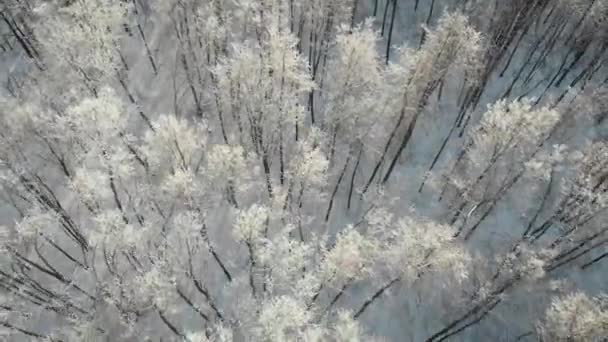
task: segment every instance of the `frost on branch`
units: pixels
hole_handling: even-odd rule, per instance
[[[465,71],[475,70],[479,65],[479,60],[482,50],[482,40],[481,33],[475,30],[471,25],[467,17],[459,13],[449,13],[442,16],[439,21],[436,29],[431,30],[427,28],[426,39],[420,51],[416,56],[418,64],[416,65],[423,70],[417,70],[416,73],[424,77],[429,77],[428,81],[439,79],[439,75],[446,72],[449,66],[459,66]]]
[[[248,209],[239,211],[235,225],[234,236],[240,241],[245,241],[252,242],[261,238],[264,234],[269,216],[268,209],[264,207],[255,204]]]
[[[540,329],[542,334],[545,338],[557,341],[600,341],[608,335],[608,298],[604,295],[600,295],[596,297],[590,297],[586,294],[582,292],[576,292],[562,297],[554,298],[551,304],[546,311],[545,318],[541,325]]]
[[[179,119],[172,115],[161,115],[157,120],[152,123],[153,129],[148,130],[144,137],[143,151],[146,157],[147,162],[156,170],[167,170],[165,162],[177,169],[188,170],[195,170],[201,161],[201,149],[206,145],[206,130],[204,124],[197,124],[193,125],[184,119]]]
[[[76,131],[76,134],[86,136],[92,139],[96,139],[103,138],[105,143],[109,143],[108,139],[116,138],[119,132],[125,129],[128,123],[129,118],[124,104],[113,89],[108,87],[105,87],[99,90],[97,96],[84,99],[68,108],[64,119],[66,125]]]
[[[15,230],[17,237],[20,242],[31,241],[35,240],[38,235],[49,234],[53,234],[52,228],[57,226],[58,222],[58,217],[51,212],[47,212],[35,207],[19,222],[15,226]]]
[[[535,158],[544,143],[550,136],[560,117],[557,111],[547,108],[532,108],[532,104],[527,100],[509,102],[502,100],[489,106],[477,125],[470,130],[465,150],[455,162],[448,179],[448,185],[452,187],[454,199],[454,213],[450,222],[454,223],[458,221],[460,225],[458,234],[466,231],[465,237],[469,238],[489,213],[493,210],[494,206],[516,183],[524,172],[532,166],[531,162],[538,162]],[[447,192],[448,186],[442,191]]]
[[[391,230],[386,231],[381,238],[383,243],[380,247],[382,259],[389,271],[402,277],[406,281],[414,281],[427,271],[440,274],[444,273],[450,275],[455,281],[461,281],[467,278],[467,272],[471,258],[465,249],[456,242],[454,236],[455,232],[453,228],[430,221],[408,217],[404,217],[397,221]]]
[[[320,187],[324,185],[326,181],[327,173],[329,162],[322,148],[324,142],[324,138],[319,130],[313,129],[308,137],[297,145],[297,157],[291,160],[288,171],[294,183],[300,183],[301,187]]]
[[[238,178],[242,176],[246,171],[246,161],[244,157],[244,151],[242,146],[218,145],[213,145],[207,157],[208,171],[210,177],[215,180],[221,180],[225,177],[233,181],[238,181]]]
[[[284,341],[289,336],[298,336],[303,335],[310,324],[313,317],[311,312],[307,309],[305,303],[299,301],[287,296],[280,296],[264,304],[262,308],[258,319],[259,329],[258,337],[274,341]]]
[[[45,18],[45,23],[37,28],[36,33],[49,56],[55,63],[60,63],[66,66],[62,69],[72,72],[79,77],[83,77],[85,82],[102,83],[112,76],[119,61],[116,46],[118,37],[121,32],[121,27],[128,13],[128,8],[126,4],[120,1],[102,1],[78,0],[71,2],[69,6],[59,8],[50,18]]]
[[[531,103],[525,100],[508,103],[503,100],[488,107],[479,124],[471,134],[472,147],[469,153],[471,160],[477,168],[483,170],[494,162],[502,158],[507,158],[512,156],[518,160],[525,158],[536,148],[539,143],[559,120],[559,114],[555,111],[547,108],[537,109],[532,109]]]
[[[333,55],[328,66],[328,74],[324,91],[321,95],[326,104],[324,108],[324,119],[334,129],[343,132],[340,136],[346,138],[348,143],[362,141],[369,132],[367,131],[374,123],[375,115],[381,115],[376,107],[377,96],[382,96],[380,92],[382,81],[382,69],[377,47],[377,34],[372,27],[371,22],[367,22],[350,31],[345,27],[337,34]]]
[[[355,279],[368,277],[372,269],[373,264],[379,248],[375,242],[363,236],[351,227],[342,231],[337,237],[335,245],[330,249],[324,257],[324,262],[322,268],[326,278],[332,281],[339,282],[347,282]]]

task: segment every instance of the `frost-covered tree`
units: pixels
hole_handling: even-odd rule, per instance
[[[606,1],[356,0],[120,0],[29,1],[11,0],[0,6],[0,334],[6,340],[97,341],[448,341],[523,340],[601,341],[606,335],[606,293],[608,154],[606,134]]]
[[[75,78],[80,78],[85,85],[94,93],[97,91],[98,85],[107,83],[107,79],[113,77],[120,62],[119,51],[117,46],[125,18],[129,11],[128,3],[110,1],[100,2],[84,0],[78,0],[65,7],[61,7],[52,15],[46,13],[51,5],[47,5],[38,9],[39,15],[47,19],[36,28],[39,40],[44,47],[44,53],[49,55],[45,60],[54,73],[73,74]]]
[[[583,293],[573,293],[560,298],[555,299],[547,310],[544,322],[540,326],[545,338],[560,341],[572,340],[573,341],[601,341],[608,333],[608,314],[606,311],[606,300],[605,295],[592,298]]]

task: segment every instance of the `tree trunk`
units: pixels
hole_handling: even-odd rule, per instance
[[[332,192],[326,213],[325,220],[325,222],[328,222],[336,195],[338,191],[340,185],[345,174],[351,158],[350,153],[349,154],[345,162],[345,164],[341,172],[334,188]]]
[[[355,165],[351,176],[349,189],[348,193],[347,210],[350,210],[353,191],[354,188],[355,178],[360,162],[363,149],[362,145],[359,151]]]
[[[388,64],[390,56],[391,43],[394,25],[397,9],[397,0],[393,0],[393,11],[391,16],[391,20],[389,30],[387,42],[386,53],[386,58],[385,63]]]

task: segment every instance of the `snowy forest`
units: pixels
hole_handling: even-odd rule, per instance
[[[151,342],[256,341],[401,341],[410,342],[471,341],[606,342],[608,334],[608,0],[0,0],[0,341],[147,341]]]

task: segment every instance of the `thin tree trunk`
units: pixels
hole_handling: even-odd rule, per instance
[[[381,288],[368,299],[353,316],[355,319],[359,318],[374,301],[375,301],[391,287],[395,284],[401,279],[399,277],[392,280],[385,285]]]
[[[267,152],[263,152],[262,161],[267,185],[267,189],[269,196],[269,198],[273,199],[273,191],[271,183],[271,175],[270,164],[268,158]]]
[[[391,16],[391,20],[389,30],[387,42],[386,53],[386,58],[385,63],[388,64],[390,56],[390,52],[391,46],[392,37],[397,9],[397,0],[393,0],[393,11]]]
[[[356,174],[359,166],[363,149],[362,145],[359,151],[355,165],[351,176],[349,189],[348,196],[347,206],[347,210],[350,210],[352,197],[355,181]]]
[[[166,318],[163,312],[164,311],[159,310],[157,311],[159,315],[159,316],[165,325],[177,336],[182,340],[187,341],[188,341],[187,336],[180,332],[177,327]]]
[[[146,50],[147,56],[152,68],[155,75],[158,75],[158,70],[150,49],[146,38],[142,27],[139,22],[138,17],[139,14],[137,9],[137,5],[135,0],[132,0],[133,5],[134,13],[136,17],[135,19],[137,28]]]
[[[425,174],[422,182],[418,190],[419,193],[421,193],[431,172],[434,168],[440,157],[446,147],[448,142],[456,128],[459,117],[457,117],[448,134],[444,139],[430,166]]]
[[[283,135],[282,124],[279,124],[279,156],[280,168],[279,172],[280,182],[281,185],[284,185],[285,176],[284,175],[284,160]]]
[[[427,17],[425,23],[427,26],[429,25],[432,18],[433,12],[434,12],[435,0],[431,0],[428,16]],[[419,48],[425,42],[426,38],[426,32],[427,31],[423,30],[422,31],[419,43]]]
[[[196,108],[196,112],[199,117],[203,117],[203,113],[201,103],[199,99],[199,97],[195,88],[194,85],[186,57],[184,53],[182,53],[181,57],[182,65],[186,74],[186,77],[188,81],[189,85],[195,104]],[[220,117],[221,122],[223,122],[222,118],[221,120],[221,114]],[[217,111],[220,112],[222,111]]]
[[[354,28],[356,12],[357,12],[358,4],[359,0],[353,0],[353,2],[351,14],[351,29]]]
[[[381,36],[384,36],[386,19],[388,14],[388,10],[391,3],[391,0],[386,0],[385,8],[383,14],[382,24],[381,31]]]
[[[397,131],[405,117],[406,108],[406,104],[404,103],[398,120],[395,126],[390,135],[383,152],[379,160],[376,164],[368,181],[364,187],[362,191],[363,195],[367,191],[374,179],[386,157],[388,150],[391,145],[392,141],[395,136]]]
[[[332,300],[328,306],[324,309],[323,313],[325,313],[329,311],[338,301],[345,292],[350,285],[351,283],[350,279],[349,281],[346,282],[346,283],[336,295]]]
[[[350,153],[348,154],[345,164],[341,172],[334,188],[332,192],[326,213],[325,220],[325,222],[328,222],[336,195],[338,191],[340,185],[345,174],[351,158]]]
[[[0,14],[5,22],[8,26],[11,32],[16,39],[19,44],[23,49],[29,58],[34,60],[36,59],[35,54],[35,52],[31,46],[27,43],[26,39],[19,34],[16,28],[8,19],[4,12],[0,11]]]
[[[605,252],[592,260],[582,265],[581,267],[583,270],[589,267],[607,257],[608,257],[608,252]]]
[[[410,140],[420,114],[417,112],[412,119],[409,124],[407,130],[397,151],[391,162],[389,167],[382,181],[382,185],[386,183],[391,175],[394,168],[403,151],[408,144]]]

